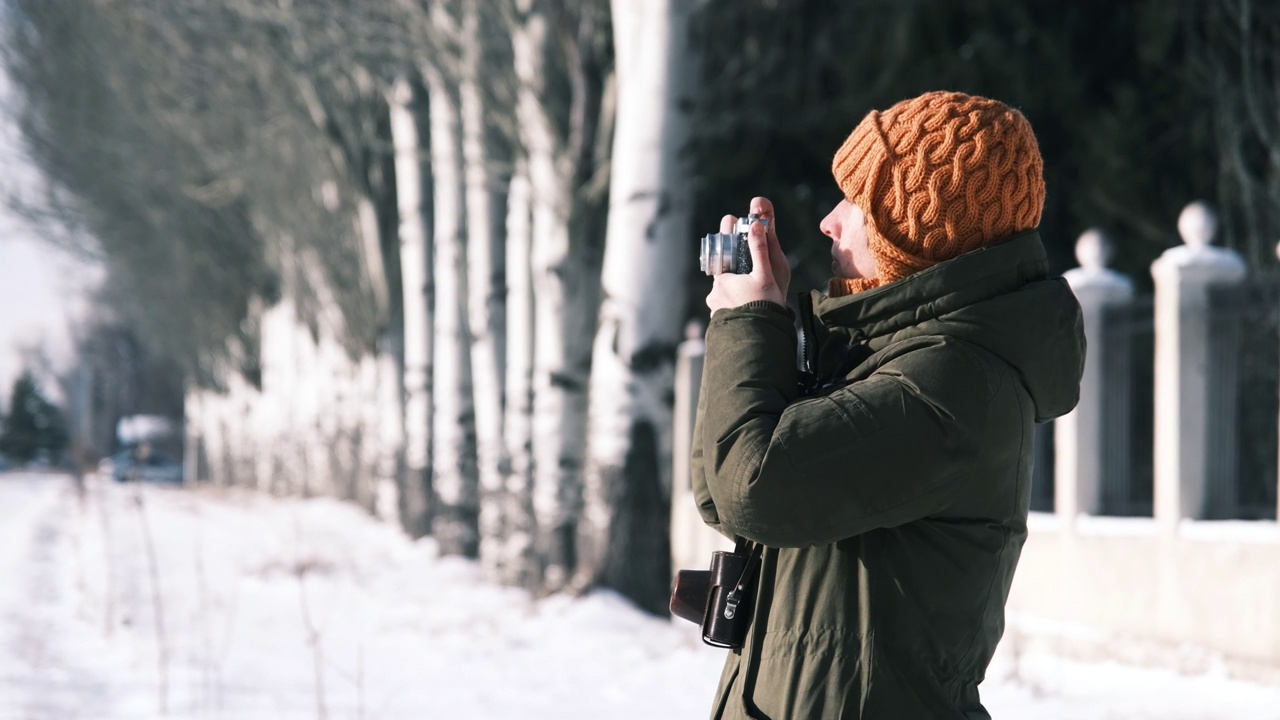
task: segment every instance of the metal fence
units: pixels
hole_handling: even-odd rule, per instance
[[[1154,464],[1154,366],[1155,342],[1154,298],[1142,295],[1129,303],[1104,308],[1102,313],[1103,355],[1100,359],[1108,402],[1105,407],[1104,426],[1116,429],[1102,437],[1101,513],[1105,515],[1130,516],[1151,516],[1153,512]]]
[[[1154,462],[1154,354],[1155,330],[1153,297],[1145,295],[1125,304],[1104,308],[1100,325],[1105,338],[1099,345],[1105,351],[1096,359],[1104,365],[1103,377],[1107,387],[1106,427],[1118,429],[1102,438],[1101,514],[1116,516],[1152,516],[1153,510]],[[1054,455],[1054,424],[1046,423],[1035,427],[1031,510],[1051,513],[1055,508]]]
[[[1211,379],[1207,407],[1212,421],[1206,461],[1208,480],[1205,515],[1209,519],[1276,519],[1276,507],[1279,415],[1280,407],[1280,275],[1254,276],[1241,283],[1210,288],[1209,375]]]
[[[1054,426],[1052,421],[1035,425],[1033,437],[1033,462],[1030,509],[1039,512],[1053,512],[1055,487],[1054,482]]]

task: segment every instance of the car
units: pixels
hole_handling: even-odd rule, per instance
[[[184,471],[181,463],[162,453],[150,453],[144,458],[137,458],[132,450],[124,450],[102,461],[100,469],[107,469],[101,466],[110,463],[109,471],[113,479],[117,482],[135,481],[171,484],[182,484]]]
[[[98,474],[105,476],[110,476],[118,481],[122,481],[122,478],[117,477],[117,468],[121,468],[121,473],[124,467],[131,461],[132,455],[132,450],[122,450],[110,456],[104,457],[99,461],[98,468]]]
[[[138,480],[146,482],[182,484],[184,477],[184,469],[182,463],[166,455],[160,454],[153,454],[143,461],[135,465]]]

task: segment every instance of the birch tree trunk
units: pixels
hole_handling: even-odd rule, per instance
[[[381,450],[376,481],[362,483],[358,503],[369,512],[376,515],[382,502],[380,498],[395,497],[391,504],[398,507],[400,490],[404,485],[404,439],[403,372],[401,360],[402,338],[398,332],[386,332],[380,338],[376,356],[378,364],[378,413]]]
[[[350,99],[372,106],[347,128],[325,108],[312,78],[300,75],[299,88],[315,125],[330,137],[335,167],[349,173],[357,188],[353,229],[361,249],[361,261],[375,306],[377,332],[367,393],[364,397],[360,473],[348,489],[350,499],[373,512],[379,494],[388,486],[394,490],[403,485],[404,433],[402,359],[403,325],[397,233],[394,222],[397,200],[387,180],[394,176],[394,155],[381,150],[382,144],[391,145],[392,138],[383,136],[384,125],[389,124],[386,107],[374,103],[385,99],[376,94],[374,78],[358,66],[352,73],[356,96]]]
[[[533,411],[534,485],[533,500],[537,520],[536,547],[544,565],[543,588],[554,591],[566,586],[576,564],[576,524],[580,509],[590,356],[599,288],[598,266],[591,255],[589,223],[583,221],[589,213],[578,193],[598,117],[589,94],[599,86],[583,77],[578,68],[557,68],[548,58],[566,47],[575,52],[580,37],[560,33],[552,44],[548,10],[540,3],[526,1],[521,22],[513,29],[512,44],[518,78],[516,115],[527,154],[532,193],[532,227],[531,266],[535,303],[534,404]],[[567,102],[548,91],[552,72],[567,73],[563,79],[572,93]],[[564,137],[558,133],[556,119],[567,120],[568,130]]]
[[[509,187],[506,224],[507,344],[505,379],[504,447],[506,456],[502,515],[505,525],[505,540],[498,568],[500,581],[524,587],[533,587],[540,581],[540,567],[535,550],[534,539],[536,528],[532,499],[534,462],[532,453],[533,365],[535,338],[533,331],[534,299],[530,260],[531,228],[531,188],[526,163],[522,160],[517,162]]]
[[[683,281],[696,248],[688,231],[691,187],[686,159],[691,127],[692,79],[697,76],[692,44],[688,41],[690,4],[676,0],[614,0],[612,5],[618,94],[617,121],[611,160],[611,198],[602,278],[603,304],[594,345],[590,393],[590,434],[580,541],[582,582],[613,587],[655,614],[665,611],[670,572],[669,550],[670,447],[675,359],[686,299]]]
[[[463,5],[461,26],[462,74],[459,90],[461,110],[466,191],[468,290],[468,315],[470,332],[480,501],[479,517],[482,564],[492,577],[500,576],[501,548],[506,532],[502,509],[503,474],[502,470],[503,374],[505,347],[505,290],[504,221],[506,198],[505,183],[497,166],[508,161],[501,140],[486,118],[490,104],[482,85],[485,73],[495,74],[499,71],[485,63],[495,32],[487,10],[483,16],[480,2]]]
[[[456,89],[436,67],[427,67],[424,71],[431,100],[431,150],[434,191],[435,291],[435,335],[433,369],[433,484],[438,504],[432,530],[442,553],[476,557],[478,553],[478,497],[474,417],[470,363],[470,336],[466,320],[466,258],[464,218],[465,207],[461,129],[458,117],[459,102]]]
[[[385,95],[374,91],[371,79],[364,95],[377,107],[367,129],[374,138],[367,175],[370,194],[376,199],[380,248],[382,252],[386,286],[389,294],[384,323],[377,345],[381,373],[383,434],[382,472],[366,507],[375,514],[381,505],[398,506],[398,497],[405,485],[404,343],[403,292],[399,253],[398,204],[395,188],[395,160]]]
[[[402,326],[399,297],[392,303],[389,295],[384,295],[379,301],[378,319],[380,327],[372,360],[374,366],[371,392],[366,396],[368,424],[365,435],[368,446],[362,475],[352,487],[352,500],[371,512],[375,511],[378,496],[388,486],[396,491],[402,486],[404,439],[403,379],[401,366]],[[384,226],[378,205],[370,197],[362,195],[358,200],[360,218],[359,228],[363,236],[372,232],[374,240],[363,240],[364,247],[377,249],[378,265],[384,275],[379,293],[388,292],[389,267],[392,259],[387,257],[383,249],[389,229]],[[394,203],[395,199],[378,197],[377,201]]]
[[[394,142],[404,312],[404,373],[406,464],[406,478],[399,497],[399,511],[402,525],[413,538],[422,537],[431,531],[431,415],[432,397],[431,376],[433,283],[430,235],[429,148],[425,89],[403,77],[396,81],[390,93],[391,129]]]

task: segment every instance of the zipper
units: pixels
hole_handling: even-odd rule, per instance
[[[802,371],[816,377],[816,358],[812,355],[816,352],[815,339],[816,332],[813,326],[814,318],[811,294],[806,292],[799,295],[800,343]]]
[[[871,354],[865,343],[867,339],[866,333],[860,328],[852,328],[851,333],[852,343],[839,362],[830,377],[819,377],[817,371],[817,339],[816,316],[813,309],[812,297],[808,292],[798,296],[799,342],[801,359],[800,363],[802,395],[816,395],[825,394],[847,384],[846,375]]]
[[[816,373],[816,356],[817,347],[811,294],[801,292],[797,297],[796,321],[799,353],[797,360],[801,396],[812,395],[818,385]]]

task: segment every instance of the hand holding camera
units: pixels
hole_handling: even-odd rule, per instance
[[[721,233],[703,237],[699,260],[704,273],[715,277],[713,288],[706,301],[712,312],[729,307],[737,307],[752,301],[765,300],[785,306],[791,271],[777,239],[772,202],[762,197],[752,199],[748,217],[742,220],[727,214],[721,221]]]

